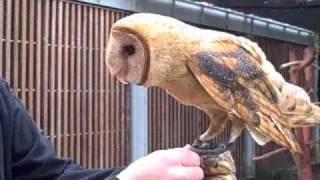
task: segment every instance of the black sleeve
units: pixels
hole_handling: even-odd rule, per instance
[[[12,163],[11,170],[13,179],[53,179],[63,179],[74,180],[83,179],[87,180],[109,179],[116,179],[115,175],[119,173],[122,169],[94,170],[90,170],[84,169],[69,160],[63,159],[56,157],[53,146],[45,136],[40,133],[29,114],[21,103],[14,94],[10,92],[9,87],[5,88],[1,88],[1,94],[5,94],[11,103],[13,127],[11,147]],[[3,92],[4,89],[8,92]]]

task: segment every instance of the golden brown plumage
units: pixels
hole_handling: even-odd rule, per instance
[[[148,87],[153,86],[161,87],[183,104],[195,106],[207,113],[211,120],[207,131],[199,137],[202,141],[212,139],[223,130],[228,120],[232,120],[232,125],[230,142],[235,141],[243,129],[247,129],[258,144],[263,145],[271,140],[295,152],[302,152],[290,129],[294,127],[310,126],[320,122],[319,108],[311,103],[304,90],[286,82],[283,78],[266,59],[261,49],[254,43],[245,38],[222,32],[211,30],[205,30],[194,27],[172,18],[153,14],[141,13],[129,16],[120,20],[113,25],[107,51],[107,63],[111,73],[117,76],[119,80],[125,83],[131,82]]]

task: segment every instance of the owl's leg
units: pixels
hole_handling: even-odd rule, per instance
[[[221,143],[214,148],[215,149],[217,153],[223,153],[226,151],[230,150],[230,151],[234,150],[235,146],[235,142],[237,138],[241,135],[242,132],[245,127],[245,126],[241,119],[238,118],[234,116],[228,118],[232,121],[231,128],[230,136],[228,141],[224,143]]]
[[[214,115],[216,116],[210,121],[209,127],[206,132],[201,135],[200,137],[195,140],[192,146],[193,146],[194,151],[201,155],[209,154],[213,155],[216,154],[218,155],[220,151],[220,149],[215,148],[217,147],[219,147],[214,145],[212,139],[222,132],[224,129],[227,123],[228,117],[227,113],[221,112],[218,113]],[[208,113],[210,117],[211,114]]]
[[[229,148],[233,150],[235,148],[234,143],[241,134],[243,130],[245,127],[244,123],[238,118],[232,118],[232,122],[231,127],[230,136],[228,142],[226,144]]]
[[[207,141],[211,140],[221,133],[225,128],[227,124],[228,116],[228,114],[224,112],[216,112],[211,114],[207,113],[211,119],[210,122],[209,126],[205,133],[204,132],[201,136],[200,134],[199,140],[203,141]]]
[[[219,127],[216,127],[216,122],[215,124],[212,120],[209,127],[207,131],[202,135],[201,135],[199,139],[195,140],[194,147],[197,148],[201,149],[201,153],[204,154],[206,153],[211,154],[211,153],[218,154],[224,153],[225,151],[232,150],[235,148],[234,143],[236,140],[241,134],[245,126],[241,119],[238,118],[234,116],[228,116],[228,117],[223,120],[225,121],[220,121]],[[213,138],[223,130],[226,124],[228,118],[232,122],[231,126],[231,130],[229,140],[224,143],[217,144],[213,144],[210,140]]]

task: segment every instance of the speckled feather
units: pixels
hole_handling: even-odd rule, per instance
[[[234,110],[241,118],[249,126],[265,136],[269,137],[274,141],[295,151],[299,152],[301,151],[300,147],[295,140],[291,131],[277,121],[283,117],[278,107],[277,109],[278,98],[273,86],[269,86],[271,83],[261,68],[259,61],[256,61],[252,55],[242,47],[229,41],[218,41],[211,44],[210,50],[203,51],[196,54],[188,63],[190,68],[204,88],[206,89],[213,99],[217,101],[228,111]],[[219,100],[218,91],[223,96],[230,101]],[[272,107],[273,112],[264,106]],[[213,90],[214,88],[218,88],[218,90]]]

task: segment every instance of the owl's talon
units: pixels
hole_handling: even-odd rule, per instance
[[[201,146],[202,142],[200,139],[195,139],[192,145],[192,147],[197,148],[199,148]]]
[[[199,148],[202,149],[210,149],[211,145],[210,143],[206,142],[205,142],[201,144]]]
[[[233,148],[233,143],[224,143],[216,145],[213,145],[210,140],[205,142],[198,139],[196,139],[192,145],[192,150],[200,155],[213,155],[213,156],[221,154]]]
[[[210,149],[212,146],[212,141],[203,141],[197,138],[198,139],[195,139],[192,145],[192,147],[202,149]]]

